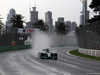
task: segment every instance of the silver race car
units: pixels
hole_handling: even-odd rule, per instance
[[[46,48],[48,49],[43,49],[42,51],[44,52],[39,52],[38,55],[39,58],[42,59],[53,59],[57,60],[58,58],[58,57],[57,53],[50,52],[50,49]]]

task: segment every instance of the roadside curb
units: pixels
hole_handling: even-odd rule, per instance
[[[74,50],[70,51],[70,55],[71,54],[78,57],[87,59],[91,59],[96,61],[100,61],[100,57],[92,56],[80,53],[79,51],[78,53],[78,49],[76,50]]]

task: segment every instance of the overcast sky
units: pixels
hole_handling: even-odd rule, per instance
[[[36,3],[35,1],[35,0],[0,0],[0,13],[1,17],[5,18],[3,20],[3,22],[5,22],[7,18],[7,14],[8,14],[10,9],[13,8],[14,8],[17,14],[21,14],[25,17],[25,21],[29,21],[30,19],[29,5],[29,1],[30,1],[30,5],[31,7],[35,6],[35,2],[36,4],[37,10],[38,12],[39,10],[39,19],[41,19],[45,20],[45,12],[50,11],[51,11],[53,16],[53,20],[54,22],[56,21],[58,17],[64,17],[65,19],[65,21],[76,21],[79,25],[79,17],[81,16],[79,16],[82,9],[82,2],[81,4],[80,0],[36,0]],[[88,5],[89,5],[92,0],[88,0]],[[88,8],[91,12],[92,12],[92,10]]]

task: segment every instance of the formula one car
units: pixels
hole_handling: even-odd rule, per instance
[[[49,51],[51,50],[47,48],[48,49],[43,49],[42,51],[44,52],[39,52],[38,55],[39,58],[42,59],[52,59],[57,60],[58,56],[57,53],[53,53]]]

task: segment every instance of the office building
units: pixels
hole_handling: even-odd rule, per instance
[[[58,22],[64,22],[64,17],[59,17],[58,20]]]
[[[72,21],[66,21],[66,23],[65,23],[69,31],[71,31],[71,25],[72,27],[71,22]]]
[[[7,27],[11,27],[12,25],[13,24],[8,22],[12,19],[11,18],[16,14],[16,12],[14,9],[10,9],[9,13],[7,17],[6,25]]]
[[[33,7],[33,11],[30,12],[31,14],[30,18],[31,16],[30,21],[33,25],[37,22],[38,22],[38,11],[36,11],[36,7]]]
[[[56,29],[60,22],[66,23],[64,21],[64,17],[60,17],[59,16],[58,21],[55,22],[55,30],[58,30]]]
[[[58,21],[55,22],[55,26],[59,24],[61,22],[66,23],[64,21],[64,17],[60,17],[59,16]]]
[[[80,17],[80,25],[84,25],[84,15],[81,14]]]
[[[71,25],[71,31],[75,31],[77,26],[77,23],[76,22],[72,22]]]
[[[82,3],[83,3],[82,6],[83,4],[82,9],[82,15],[80,15],[80,24],[83,25],[87,25],[88,24],[87,20],[89,19],[89,11],[87,11],[87,0],[83,0]]]
[[[49,27],[48,30],[51,31],[54,29],[53,26],[53,25],[52,13],[53,12],[49,11],[45,13],[45,21],[46,25],[50,26]]]
[[[29,22],[26,24],[26,28],[33,28],[35,26],[31,23],[33,22]]]

